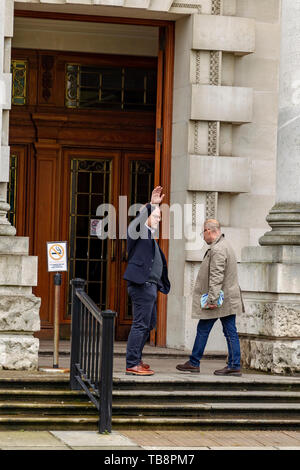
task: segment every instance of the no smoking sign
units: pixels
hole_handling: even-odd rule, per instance
[[[47,242],[47,248],[48,268],[48,272],[59,271],[67,271],[67,242]]]

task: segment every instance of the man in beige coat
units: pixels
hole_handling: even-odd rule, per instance
[[[183,372],[200,373],[200,361],[203,355],[210,331],[218,318],[221,320],[225,337],[227,342],[228,352],[228,362],[225,368],[214,372],[215,375],[228,375],[241,376],[240,365],[240,344],[235,322],[237,314],[240,314],[243,310],[243,304],[238,279],[236,258],[233,249],[222,234],[219,222],[214,219],[209,219],[205,221],[203,235],[205,241],[210,247],[207,251],[202,262],[196,281],[193,296],[192,313],[192,317],[199,319],[196,336],[192,353],[189,360],[184,364],[177,365],[176,369]],[[207,300],[205,305],[201,308],[201,295],[208,294]],[[221,290],[224,294],[224,300],[222,305],[218,306],[218,300]]]

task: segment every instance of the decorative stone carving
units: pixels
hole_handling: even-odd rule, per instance
[[[209,122],[208,125],[208,155],[213,156],[217,156],[219,153],[219,145],[220,127],[220,123],[218,122]]]
[[[202,10],[202,5],[197,3],[189,3],[175,2],[172,4],[172,8],[183,8],[188,9],[186,8],[193,9],[197,10],[197,14],[198,12],[200,14]]]
[[[216,218],[217,211],[218,197],[218,193],[216,192],[208,192],[206,198],[206,219]]]
[[[221,51],[210,51],[210,85],[220,86],[221,84],[222,53]],[[208,122],[208,155],[215,156],[219,155],[220,126],[220,122]],[[211,218],[217,218],[217,212],[218,192],[208,192],[206,198],[206,219]],[[220,15],[221,13],[222,0],[212,0],[212,15]]]
[[[222,11],[222,0],[212,0],[212,15],[221,15]]]
[[[221,83],[221,72],[222,52],[220,51],[211,51],[210,54],[210,85],[214,85],[219,86]]]

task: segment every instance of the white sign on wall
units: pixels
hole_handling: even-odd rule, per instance
[[[62,242],[47,242],[47,250],[48,268],[48,272],[67,271],[67,242]]]

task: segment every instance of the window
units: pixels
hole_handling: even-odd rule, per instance
[[[156,104],[156,87],[157,77],[156,70],[147,68],[145,69],[130,67],[102,67],[84,66],[76,64],[67,64],[66,69],[66,92],[65,105],[69,108],[86,108],[128,110],[147,110],[154,111]]]
[[[27,85],[27,78],[28,64],[27,60],[21,60],[17,59],[11,61],[12,85],[12,105],[26,105],[27,99],[27,95],[26,91]]]

